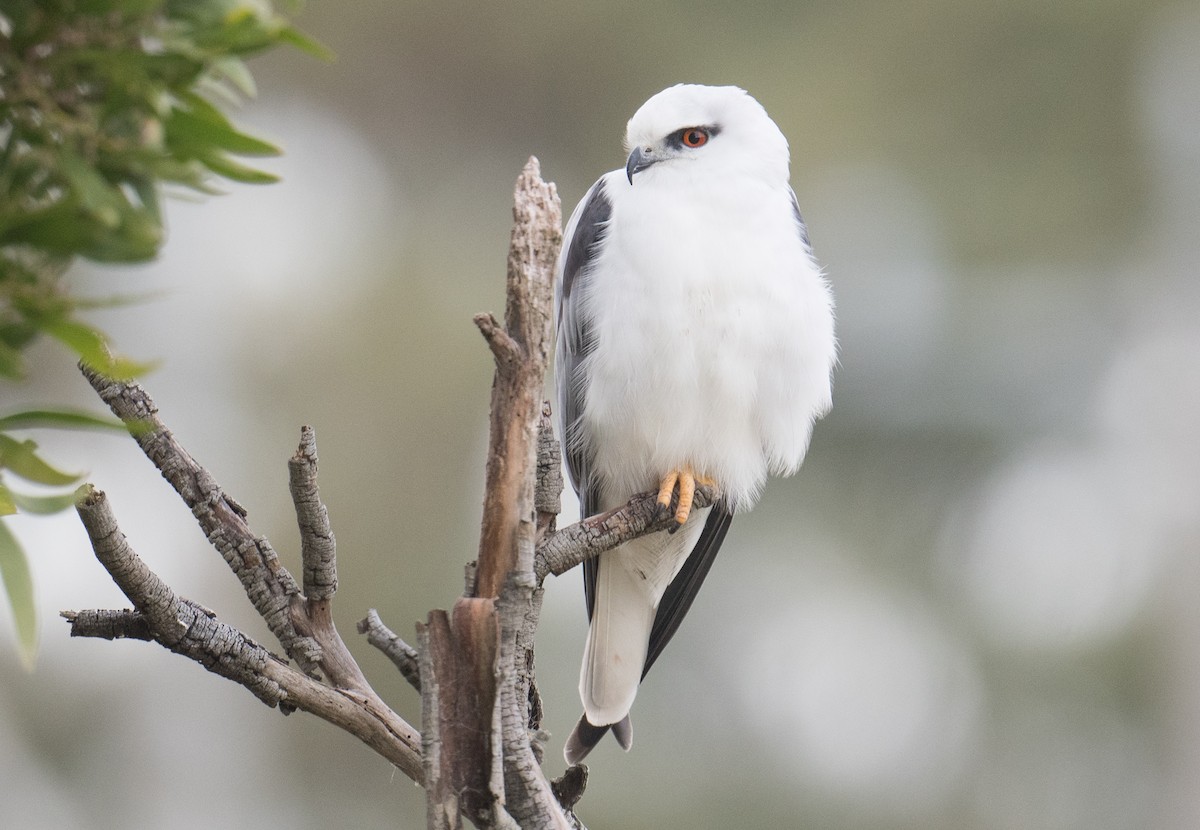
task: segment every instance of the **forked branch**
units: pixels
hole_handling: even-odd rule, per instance
[[[307,711],[353,734],[427,790],[429,827],[458,828],[464,815],[483,828],[583,828],[571,811],[586,783],[586,768],[574,767],[551,786],[542,770],[541,704],[534,673],[534,639],[540,617],[543,581],[634,537],[670,526],[648,493],[617,510],[555,531],[562,483],[560,453],[541,394],[550,348],[553,269],[561,242],[561,214],[554,186],[541,180],[536,159],[529,160],[516,185],[504,324],[487,313],[474,318],[495,360],[484,507],[478,558],[469,570],[468,589],[449,611],[432,611],[417,633],[416,648],[403,641],[371,610],[357,629],[385,653],[422,697],[422,728],[418,733],[377,696],[333,624],[332,607],[338,585],[335,538],[318,489],[315,433],[304,426],[297,452],[289,462],[289,485],[299,528],[303,573],[299,582],[284,568],[270,543],[251,529],[245,511],[174,438],[147,392],[138,384],[114,381],[85,369],[85,376],[190,509],[212,545],[220,552],[283,650],[280,657],[163,582],[130,547],[103,493],[89,486],[80,489],[77,508],[97,557],[130,601],[132,609],[65,611],[73,636],[152,640],[243,686],[269,706]],[[714,494],[700,490],[695,505],[710,505]]]

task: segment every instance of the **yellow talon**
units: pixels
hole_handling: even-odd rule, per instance
[[[678,485],[678,502],[674,517],[675,526],[672,532],[685,524],[690,515],[697,485],[713,486],[715,482],[708,477],[696,475],[689,466],[681,469],[669,471],[661,480],[657,498],[657,503],[664,511],[669,508],[674,493]]]
[[[669,507],[676,484],[681,475],[681,471],[670,471],[661,480],[657,500],[657,504],[664,509]]]
[[[679,496],[675,519],[676,525],[681,526],[686,522],[690,514],[695,494],[696,480],[692,474],[688,473],[680,476],[679,483]]]

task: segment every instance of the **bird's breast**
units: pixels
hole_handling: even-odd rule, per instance
[[[814,411],[828,395],[828,362],[818,341],[826,337],[832,349],[832,326],[827,287],[797,233],[788,202],[739,208],[697,200],[682,202],[654,193],[616,202],[604,248],[597,260],[584,306],[596,336],[596,347],[587,360],[583,416],[596,456],[597,468],[614,502],[654,485],[665,471],[685,465],[716,479],[721,489],[739,505],[751,502],[765,478],[777,439],[762,428],[769,422],[774,431],[802,436],[789,451],[803,455]],[[829,316],[828,332],[807,320]]]

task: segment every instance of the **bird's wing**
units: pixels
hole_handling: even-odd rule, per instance
[[[564,455],[569,476],[579,498],[581,519],[599,513],[599,488],[594,479],[590,441],[581,422],[585,380],[580,373],[580,365],[595,347],[595,334],[586,315],[580,307],[593,270],[599,244],[605,235],[612,209],[603,178],[596,182],[569,219],[565,233],[557,289],[557,342],[556,371]],[[592,612],[597,571],[595,559],[584,563],[585,595],[589,620]]]
[[[723,502],[718,502],[711,510],[698,540],[681,569],[668,586],[659,605],[650,633],[649,645],[642,673],[643,679],[657,658],[675,633],[695,598],[717,554],[732,520],[732,514]]]

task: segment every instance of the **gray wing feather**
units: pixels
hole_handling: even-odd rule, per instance
[[[563,452],[569,476],[580,501],[581,519],[599,512],[599,489],[593,478],[590,446],[580,421],[586,387],[580,366],[595,347],[595,334],[586,315],[580,308],[598,251],[605,235],[612,208],[602,179],[595,183],[568,222],[557,289],[557,327],[558,335],[556,363],[560,426],[563,442]],[[589,618],[592,612],[596,575],[596,561],[584,562],[585,595]]]

